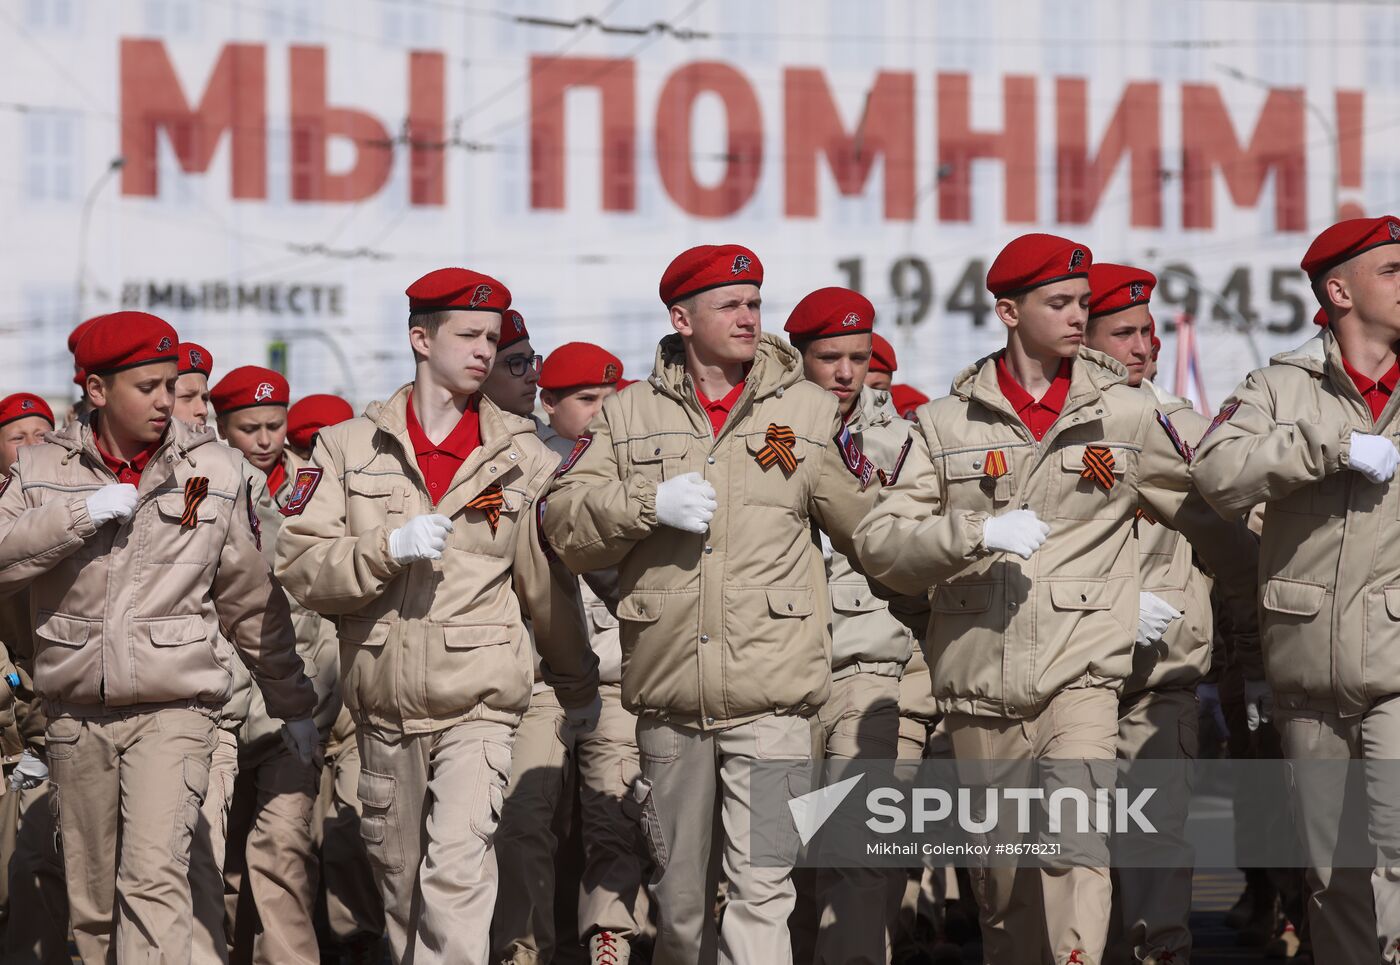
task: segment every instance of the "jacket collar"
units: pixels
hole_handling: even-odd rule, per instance
[[[142,477],[140,491],[143,495],[159,488],[172,473],[182,480],[185,476],[196,474],[198,460],[196,451],[202,446],[216,441],[214,431],[206,427],[190,426],[181,420],[172,418],[160,445],[152,456]],[[63,428],[47,434],[45,439],[66,449],[65,462],[75,458],[84,458],[90,466],[105,474],[111,475],[98,449],[93,424],[95,412]],[[186,464],[191,471],[184,471]]]
[[[1070,387],[1057,424],[1067,424],[1065,417],[1076,410],[1097,402],[1103,410],[1103,391],[1113,385],[1127,382],[1128,372],[1120,363],[1103,353],[1082,347],[1072,362]],[[980,359],[956,375],[952,389],[953,394],[981,405],[1004,416],[1023,428],[1019,418],[1001,391],[997,380],[996,362],[1002,353],[998,352]],[[1041,443],[1047,443],[1055,434],[1053,430]]]
[[[751,367],[746,378],[748,390],[755,401],[781,394],[782,390],[804,380],[800,356],[794,348],[781,339],[765,333],[761,334]],[[682,338],[677,334],[671,334],[662,339],[658,345],[653,372],[649,380],[657,390],[679,401],[685,402],[694,396],[685,366],[685,354]]]
[[[1144,380],[1141,384],[1141,388],[1152,396],[1156,401],[1159,408],[1166,414],[1184,409],[1193,409],[1194,405],[1188,400],[1168,392],[1151,380]]]
[[[847,424],[854,434],[872,428],[888,425],[892,422],[888,393],[865,386],[860,391],[856,405]]]

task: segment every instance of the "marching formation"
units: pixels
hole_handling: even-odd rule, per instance
[[[70,933],[83,963],[372,962],[418,963],[877,963],[982,959],[991,963],[1189,962],[1190,867],[1109,869],[1109,855],[1068,867],[795,868],[756,860],[755,762],[795,761],[792,798],[820,785],[821,761],[1067,762],[1097,787],[1113,787],[1118,761],[1192,759],[1203,750],[1202,719],[1233,756],[1378,761],[1400,754],[1400,506],[1395,389],[1400,380],[1400,220],[1346,220],[1319,234],[1302,261],[1320,303],[1319,335],[1248,376],[1212,421],[1153,383],[1158,351],[1148,270],[1094,261],[1088,245],[1042,233],[1018,237],[1000,252],[986,276],[1006,347],[967,366],[939,399],[893,382],[899,363],[864,295],[826,287],[800,298],[778,337],[762,325],[763,262],[741,245],[695,247],[674,258],[658,285],[669,323],[648,377],[631,383],[604,347],[571,341],[542,358],[501,280],[459,267],[431,271],[406,289],[413,380],[359,415],[334,395],[298,399],[282,374],[251,365],[216,374],[214,356],[153,315],[125,311],[84,321],[69,339],[81,396],[65,425],[32,393],[0,399],[0,729],[7,780],[0,810],[5,962],[68,962]],[[1382,779],[1360,806],[1381,842],[1376,869],[1251,870],[1233,921],[1292,955],[1309,942],[1320,963],[1400,962],[1400,871],[1393,789]],[[1296,813],[1301,832],[1327,840],[1357,805],[1338,794]]]

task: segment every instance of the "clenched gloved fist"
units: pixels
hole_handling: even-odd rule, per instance
[[[1182,613],[1156,595],[1149,592],[1139,592],[1140,606],[1136,642],[1137,646],[1148,647],[1161,640],[1171,622],[1181,617]]]
[[[319,730],[314,720],[309,718],[285,721],[280,732],[284,745],[297,756],[303,765],[310,766],[315,762],[318,755],[320,739]]]
[[[697,534],[704,533],[718,508],[717,495],[714,487],[697,472],[690,472],[658,483],[655,501],[655,510],[658,522],[670,527]]]
[[[124,523],[130,519],[134,513],[138,502],[138,489],[132,484],[111,484],[102,487],[87,497],[86,504],[87,512],[95,527],[100,527],[113,520]]]
[[[1400,455],[1391,439],[1381,436],[1353,432],[1350,438],[1349,465],[1373,483],[1382,483],[1391,479],[1400,465]]]
[[[26,750],[9,777],[9,787],[13,790],[22,790],[35,788],[49,778],[49,770],[44,762],[30,750]]]
[[[397,563],[409,563],[423,559],[441,560],[446,544],[447,535],[453,532],[454,527],[450,519],[439,514],[429,514],[414,517],[403,526],[391,532],[389,538],[389,549],[391,555]]]
[[[1027,560],[1048,538],[1050,526],[1039,519],[1033,510],[1013,510],[998,516],[990,517],[984,522],[983,543],[989,551],[1013,553]]]
[[[1267,682],[1262,679],[1255,680],[1245,679],[1244,684],[1247,728],[1252,732],[1258,730],[1262,723],[1267,723],[1271,720],[1272,708],[1272,694]]]

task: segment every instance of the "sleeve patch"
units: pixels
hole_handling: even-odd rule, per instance
[[[911,448],[913,439],[911,435],[906,441],[901,449],[893,467],[887,474],[882,469],[879,474],[883,485],[892,486],[896,484]]]
[[[834,438],[844,464],[860,484],[861,491],[865,490],[876,475],[878,470],[873,461],[864,454],[859,442],[847,426],[843,426],[841,430]]]
[[[1167,416],[1158,409],[1156,416],[1158,422],[1166,433],[1173,446],[1183,460],[1189,463],[1192,459],[1193,453],[1190,447],[1184,443],[1176,429]]]
[[[1240,407],[1240,402],[1237,400],[1223,407],[1211,422],[1206,430],[1203,434],[1200,442],[1197,447],[1199,449],[1200,445],[1204,443],[1205,439],[1219,427],[1230,420]]]
[[[310,467],[297,470],[291,493],[286,504],[278,510],[285,517],[300,515],[309,503],[323,475],[323,470],[315,467]]]
[[[561,476],[570,471],[577,463],[590,446],[593,438],[591,433],[586,432],[578,437],[571,452],[560,465],[556,471],[556,478]]]

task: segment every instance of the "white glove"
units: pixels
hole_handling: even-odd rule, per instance
[[[391,555],[397,563],[409,563],[423,559],[441,560],[445,547],[447,535],[453,532],[454,527],[450,519],[439,514],[429,514],[413,517],[403,526],[391,531],[389,538],[389,549]]]
[[[124,523],[130,519],[134,513],[138,502],[138,489],[132,484],[110,484],[104,486],[87,497],[86,504],[87,512],[95,527],[100,527],[113,520],[117,520]]]
[[[691,472],[658,483],[655,501],[655,510],[658,522],[663,525],[697,534],[705,532],[718,507],[716,490],[696,472]]]
[[[1267,682],[1261,679],[1257,680],[1245,679],[1244,683],[1246,718],[1247,727],[1251,732],[1257,731],[1262,723],[1267,723],[1271,720],[1272,708],[1272,694]]]
[[[1350,438],[1349,465],[1373,483],[1381,483],[1389,480],[1393,477],[1400,462],[1400,455],[1391,439],[1381,436],[1353,432]]]
[[[834,554],[834,548],[828,536],[825,531],[818,530],[820,541],[820,546],[823,559],[826,562],[830,562]]]
[[[1139,592],[1139,615],[1136,642],[1138,646],[1148,647],[1162,639],[1163,635],[1172,621],[1180,618],[1182,614],[1161,598],[1149,592]]]
[[[983,543],[989,551],[1013,553],[1027,560],[1046,540],[1050,532],[1049,525],[1039,520],[1033,510],[1013,510],[998,516],[990,517],[984,522]]]
[[[320,751],[320,737],[319,730],[314,720],[310,718],[284,721],[281,731],[282,740],[287,749],[293,752],[303,765],[310,766],[315,763]]]
[[[595,728],[600,718],[602,707],[602,701],[600,695],[596,695],[590,703],[581,707],[569,708],[565,710],[566,723],[572,728],[581,732],[590,732]]]
[[[32,789],[49,779],[49,770],[44,762],[30,750],[26,750],[11,774],[9,780],[9,787],[13,790]]]

